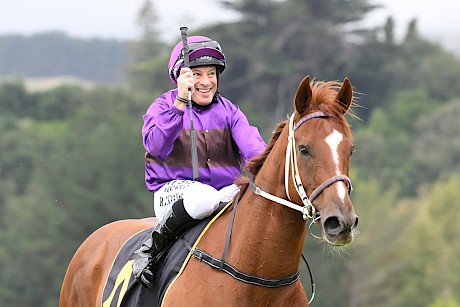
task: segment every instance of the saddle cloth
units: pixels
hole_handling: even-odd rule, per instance
[[[159,263],[156,273],[156,278],[155,287],[151,289],[146,288],[136,281],[132,274],[132,264],[136,255],[133,253],[150,237],[153,228],[147,229],[135,234],[124,243],[115,259],[105,285],[102,298],[102,307],[144,307],[161,306],[166,290],[177,275],[186,260],[189,250],[187,247],[193,246],[199,236],[215,216],[219,215],[229,207],[230,203],[221,203],[218,210],[211,216],[202,220],[196,225],[188,230],[175,242],[167,253]]]

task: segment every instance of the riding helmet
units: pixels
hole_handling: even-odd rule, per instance
[[[226,67],[226,60],[219,43],[216,41],[204,36],[192,36],[187,39],[189,51],[188,55],[189,57],[189,67],[206,66],[215,65],[217,69],[218,73],[222,73]],[[177,83],[177,78],[180,72],[180,68],[184,65],[184,54],[182,41],[180,41],[175,46],[171,54],[168,66],[169,76],[172,82]]]

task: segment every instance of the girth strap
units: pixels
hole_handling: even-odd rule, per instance
[[[267,279],[251,275],[249,275],[239,271],[227,263],[210,255],[203,251],[197,248],[190,250],[191,254],[201,262],[207,263],[209,265],[217,269],[220,269],[230,275],[234,278],[243,282],[260,286],[272,288],[275,288],[292,284],[299,279],[299,273],[298,271],[293,275],[289,277],[280,279]]]

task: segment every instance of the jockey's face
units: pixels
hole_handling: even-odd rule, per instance
[[[192,68],[194,83],[194,88],[192,98],[194,102],[200,105],[207,105],[211,103],[214,96],[217,90],[217,72],[215,66],[201,66]]]

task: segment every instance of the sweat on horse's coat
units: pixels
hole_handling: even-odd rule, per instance
[[[353,147],[350,128],[345,116],[353,102],[353,90],[348,78],[341,82],[310,82],[308,75],[300,83],[294,99],[294,125],[310,114],[317,112],[325,113],[327,117],[313,118],[302,123],[294,132],[297,178],[298,176],[308,196],[314,194],[312,202],[318,215],[314,218],[322,229],[321,240],[333,245],[343,245],[352,243],[358,222],[350,197],[345,191],[351,189],[351,183],[348,178],[350,157]],[[300,212],[258,195],[248,188],[247,180],[238,180],[241,185],[240,199],[236,212],[226,261],[241,272],[267,279],[281,279],[295,274],[299,268],[307,226]],[[244,283],[191,257],[182,272],[167,291],[162,306],[282,306],[308,306],[308,300],[300,280],[289,285],[276,288],[268,288]],[[70,263],[61,289],[60,306],[100,306],[104,284],[112,263],[121,245],[135,233],[154,226],[144,220],[126,220],[107,225],[94,232],[79,248]],[[247,170],[254,175],[254,184],[268,194],[303,207],[304,199],[298,194],[292,177],[285,177],[285,163],[290,125],[285,120],[277,126],[265,151],[248,162]],[[212,255],[223,255],[231,212],[225,211],[199,240],[198,248]]]

